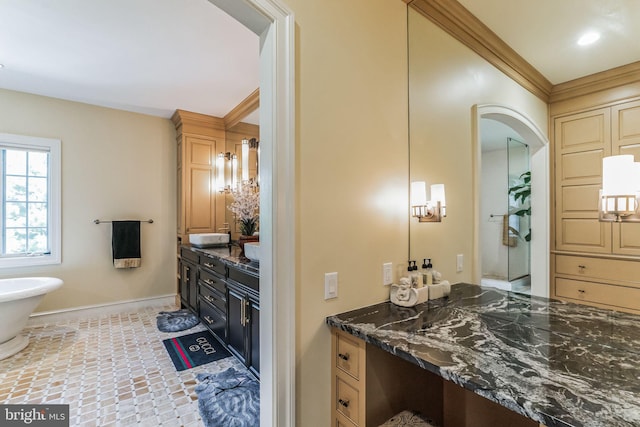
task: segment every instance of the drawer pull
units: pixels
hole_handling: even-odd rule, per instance
[[[578,289],[578,291],[579,293],[584,294],[586,291],[582,289]]]
[[[210,303],[214,303],[215,300],[210,296],[205,294],[204,299]]]
[[[338,403],[345,408],[347,408],[349,405],[349,400],[346,400],[340,399],[339,398]]]
[[[205,262],[204,265],[205,267],[212,268],[214,267],[214,264],[209,263]]]
[[[578,267],[581,271],[582,270],[586,269],[586,266],[584,265],[578,265]]]
[[[344,353],[339,353],[338,356],[339,358],[345,360],[343,361],[348,361],[350,357],[351,356],[347,353],[343,354]]]
[[[205,316],[204,318],[206,322],[210,324],[214,323],[213,318],[212,320],[210,316]]]
[[[211,285],[215,284],[213,283],[215,282],[209,279],[205,279],[203,280],[206,284]]]

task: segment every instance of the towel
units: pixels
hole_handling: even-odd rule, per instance
[[[412,288],[405,285],[400,285],[392,284],[390,292],[390,299],[392,303],[400,306],[409,307],[425,302],[429,299],[429,294],[428,287],[416,288]]]
[[[451,291],[451,285],[449,281],[445,280],[440,283],[428,286],[429,292],[429,300],[433,300],[438,299],[445,297],[449,295]]]
[[[517,229],[512,229],[511,224],[517,222],[519,225],[519,220],[517,216],[513,215],[507,214],[503,215],[503,219],[502,226],[503,224],[502,235],[502,244],[506,246],[513,247],[517,247],[517,238],[515,233],[514,235],[514,230],[517,234]],[[515,216],[515,221],[511,218]]]
[[[112,221],[112,239],[113,261],[115,268],[133,268],[141,266],[140,235],[140,221]]]

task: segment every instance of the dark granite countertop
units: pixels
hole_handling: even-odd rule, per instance
[[[548,426],[640,426],[640,316],[465,284],[456,284],[448,298],[432,301],[407,308],[385,302],[329,317],[326,324],[336,327],[419,366],[516,412]]]
[[[229,265],[237,268],[255,276],[259,277],[259,263],[250,261],[249,259],[243,256],[240,256],[240,249],[237,245],[233,244],[230,246],[208,248],[200,248],[189,245],[183,245],[182,247],[206,256],[219,259]]]

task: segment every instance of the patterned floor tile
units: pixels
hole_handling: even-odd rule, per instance
[[[48,323],[31,322],[22,333],[30,338],[30,345],[18,354],[0,362],[0,402],[7,404],[24,404],[62,403],[70,405],[70,426],[202,426],[202,421],[198,412],[195,390],[197,373],[205,372],[214,373],[233,367],[239,370],[245,369],[235,358],[231,357],[181,372],[176,371],[162,343],[163,339],[195,332],[204,328],[201,324],[188,331],[165,333],[156,330],[156,319],[157,312],[176,310],[173,306],[143,308],[139,311],[103,315],[88,319],[64,320]]]

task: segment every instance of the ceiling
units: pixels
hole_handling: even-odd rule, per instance
[[[635,0],[457,0],[547,78],[553,85],[640,60],[640,1]],[[586,31],[599,31],[602,37],[591,46],[578,46],[577,41]]]
[[[259,37],[206,0],[0,0],[0,65],[0,88],[31,93],[164,117],[170,117],[177,108],[222,117],[259,87]]]
[[[259,40],[257,36],[206,0],[0,0],[0,65],[0,88],[20,91],[166,117],[179,109],[223,117],[259,86]],[[640,60],[640,24],[640,0],[458,0],[554,84]],[[588,47],[576,46],[576,39],[589,28],[601,31],[601,40]],[[257,123],[257,113],[244,121]]]

